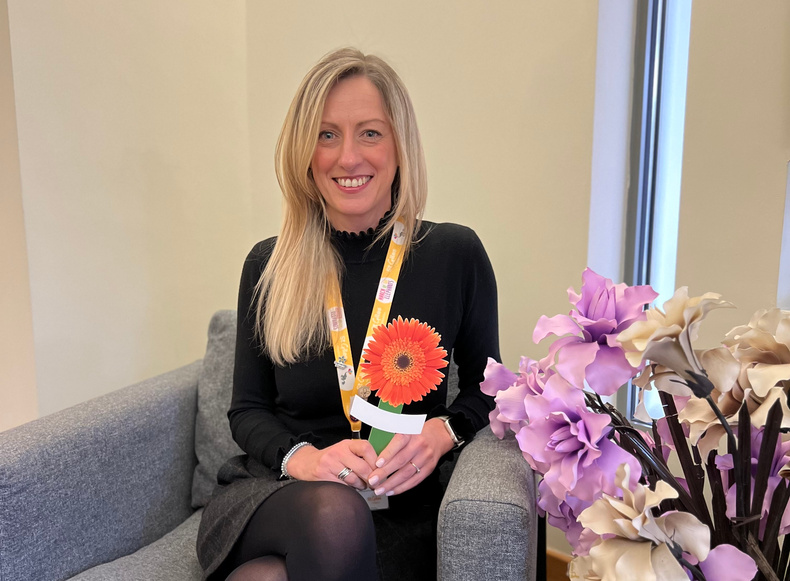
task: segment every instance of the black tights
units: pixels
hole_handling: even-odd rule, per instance
[[[376,549],[375,531],[370,511],[361,496],[353,489],[340,483],[299,481],[288,485],[273,493],[256,511],[221,567],[211,576],[212,580],[243,581],[341,581],[348,580],[358,581],[377,580]]]

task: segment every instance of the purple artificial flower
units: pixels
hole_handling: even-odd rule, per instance
[[[784,441],[779,438],[772,460],[760,517],[759,539],[762,540],[768,520],[766,517],[769,511],[775,490],[783,479],[779,474],[781,469],[790,462],[790,440]],[[726,514],[731,519],[736,518],[736,487],[734,482],[730,483],[729,471],[733,469],[733,462],[731,453],[717,457],[715,461],[717,467],[722,473],[722,483],[727,488],[726,501],[727,507]],[[753,494],[764,430],[764,426],[759,427],[751,426],[751,469],[752,483],[751,490]],[[788,504],[783,513],[778,535],[784,535],[790,532],[790,504]]]
[[[636,459],[609,439],[611,429],[609,416],[593,412],[587,409],[583,392],[555,373],[546,380],[542,394],[525,396],[524,403],[527,417],[525,422],[515,435],[524,456],[533,469],[543,474],[545,483],[558,499],[564,500],[570,495],[584,501],[592,501],[602,492],[615,494],[617,490],[614,480],[617,467],[624,463],[630,465],[634,483],[638,480],[641,469]]]
[[[568,289],[569,301],[577,308],[566,315],[557,315],[550,318],[542,315],[535,328],[532,339],[537,343],[552,333],[558,336],[572,334],[555,341],[550,348],[549,356],[541,363],[546,368],[556,361],[556,371],[577,387],[583,388],[585,380],[591,389],[601,395],[610,395],[635,375],[639,368],[632,367],[625,358],[624,352],[616,338],[618,334],[636,321],[645,320],[643,307],[659,296],[650,286],[636,286],[630,287],[623,283],[617,285],[588,268],[583,273],[581,294],[576,294],[572,287]]]
[[[537,504],[542,517],[544,513],[548,523],[565,533],[566,539],[571,546],[575,556],[587,555],[590,548],[600,536],[585,528],[578,521],[578,515],[592,504],[592,501],[584,501],[570,495],[564,500],[558,499],[551,491],[543,479],[538,486],[538,499]]]
[[[711,549],[704,561],[700,562],[692,555],[684,552],[684,557],[691,565],[698,565],[706,579],[718,581],[740,581],[754,578],[758,570],[757,566],[751,557],[734,546],[729,544],[722,544]],[[690,580],[695,579],[688,570],[686,572]]]
[[[543,391],[543,382],[554,372],[544,372],[540,367],[538,362],[526,357],[521,357],[518,374],[512,372],[503,365],[490,357],[484,372],[485,379],[480,385],[482,393],[495,397],[496,406],[489,416],[491,429],[501,440],[509,430],[516,434],[526,422],[527,418],[525,399],[528,395],[540,395]]]

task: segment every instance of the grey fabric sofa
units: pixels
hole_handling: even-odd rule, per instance
[[[70,579],[77,581],[196,581],[202,577],[193,547],[203,506],[213,486],[218,465],[236,453],[224,415],[230,399],[235,312],[221,310],[212,318],[205,359],[0,434],[0,581],[52,581]],[[439,554],[437,577],[445,581],[488,579],[534,579],[537,543],[534,478],[512,438],[501,442],[486,429],[461,453],[441,507],[438,538]]]

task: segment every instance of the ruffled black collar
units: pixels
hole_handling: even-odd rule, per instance
[[[363,239],[371,242],[380,231],[385,227],[386,223],[390,218],[392,214],[392,210],[388,210],[380,220],[376,227],[368,228],[367,230],[356,232],[352,232],[337,230],[330,225],[330,231],[332,238],[345,241],[355,241]]]
[[[386,226],[387,222],[391,217],[393,210],[389,210],[380,220],[375,228],[370,228],[364,231],[352,232],[330,229],[331,240],[346,263],[361,263],[385,258],[390,238],[386,235],[376,242],[376,238]]]

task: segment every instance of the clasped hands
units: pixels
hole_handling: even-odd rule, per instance
[[[377,456],[371,444],[366,440],[345,440],[323,449],[305,446],[296,451],[288,463],[288,471],[295,479],[308,480],[340,481],[338,476],[347,466],[352,472],[343,478],[342,483],[360,490],[372,488],[378,496],[399,494],[416,486],[434,470],[440,458],[452,449],[454,444],[443,424],[442,419],[434,418],[424,424],[422,432],[417,435],[396,434],[386,448]]]

